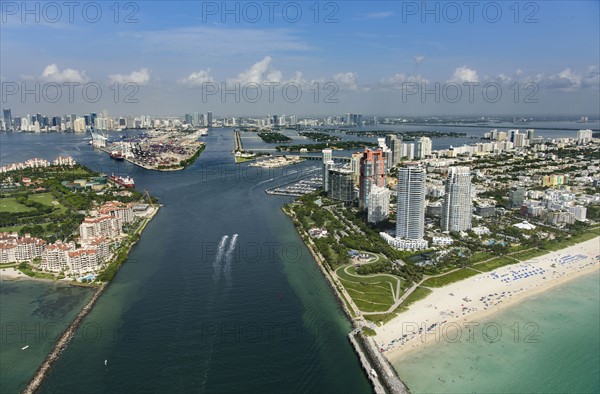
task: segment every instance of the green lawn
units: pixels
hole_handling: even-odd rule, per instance
[[[26,206],[17,202],[15,197],[8,197],[0,199],[0,212],[7,212],[11,213],[24,212],[34,211],[35,208]],[[30,194],[28,197],[29,200],[37,202],[50,207],[56,207],[60,208],[60,211],[63,212],[67,210],[67,209],[57,202],[54,197],[51,193],[41,193],[39,194]]]
[[[256,159],[256,157],[247,158],[245,157],[237,157],[236,155],[235,159],[235,163],[242,163],[252,161]]]
[[[488,272],[507,265],[515,264],[519,262],[509,257],[498,257],[496,258],[481,264],[474,265],[473,268],[484,272]]]
[[[0,212],[6,212],[13,213],[22,212],[26,212],[35,210],[34,208],[25,206],[25,205],[18,203],[14,197],[9,197],[0,199]]]
[[[479,274],[478,272],[468,268],[464,268],[439,277],[431,278],[422,283],[422,286],[429,287],[441,287],[470,277]]]
[[[480,251],[475,253],[469,258],[467,262],[471,264],[475,263],[489,259],[493,257],[493,254],[490,252],[484,251]]]
[[[400,313],[408,310],[409,306],[417,301],[423,299],[433,292],[429,289],[421,287],[417,287],[404,301],[401,305],[400,305],[391,313],[380,314],[374,315],[366,315],[365,318],[379,325],[383,323],[386,323],[391,320],[395,317]]]
[[[600,235],[600,230],[594,229],[578,236],[572,237],[568,239],[561,242],[556,243],[552,243],[548,246],[548,250],[555,251],[574,245],[578,243],[590,240]]]
[[[550,252],[550,250],[532,249],[531,250],[523,251],[518,253],[512,254],[509,256],[521,261],[526,261],[531,259],[537,257],[544,255]]]
[[[40,203],[44,205],[56,208],[56,207],[61,208],[57,212],[63,213],[67,211],[67,208],[60,204],[51,193],[41,193],[39,194],[34,194],[29,196],[29,199]]]
[[[379,275],[355,277],[355,267],[349,267],[347,274],[343,267],[336,269],[336,273],[346,290],[360,310],[364,312],[382,312],[386,311],[392,306],[395,301],[394,297],[397,286],[401,283],[399,278],[383,275]],[[396,297],[400,297],[399,293]]]

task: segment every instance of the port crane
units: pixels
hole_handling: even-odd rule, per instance
[[[152,199],[148,191],[146,190],[144,190],[147,197],[149,203],[153,209],[155,208],[154,203],[153,205]]]

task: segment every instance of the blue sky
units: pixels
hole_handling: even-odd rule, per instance
[[[65,112],[108,109],[112,113],[146,113],[166,115],[209,110],[222,114],[247,114],[280,113],[315,114],[355,112],[370,114],[426,115],[443,114],[599,114],[600,3],[596,1],[564,1],[519,2],[516,9],[513,2],[473,2],[472,22],[465,2],[340,1],[336,2],[273,2],[272,21],[267,2],[226,2],[232,13],[224,14],[223,2],[193,2],[141,1],[119,3],[119,14],[115,15],[113,2],[81,2],[70,21],[68,7],[58,1],[61,17],[45,2],[30,2],[27,6],[35,12],[25,15],[20,2],[3,2],[0,42],[0,75],[5,90],[6,83],[24,84],[78,82],[82,84],[96,82],[103,87],[103,99],[96,104],[75,95],[75,102],[37,103],[32,97],[3,96],[3,107],[12,106],[14,111],[37,112],[40,107],[48,111]],[[302,89],[303,99],[294,104],[276,95],[272,103],[265,99],[252,104],[243,98],[239,102],[217,94],[202,101],[201,86],[207,82],[222,85],[273,82],[283,84],[292,82]],[[418,93],[403,97],[402,92],[408,84],[417,84],[419,89],[433,89],[436,83],[462,85],[462,98],[455,103]],[[476,90],[473,102],[467,100],[465,82],[479,84],[498,83],[503,99],[493,103]],[[136,83],[138,104],[123,103],[123,92],[116,101],[108,86],[114,83]],[[323,92],[317,100],[310,88],[316,81],[321,85],[330,81],[340,89],[335,95],[338,103],[323,103]],[[537,103],[523,103],[525,83],[535,83]],[[93,24],[97,6],[103,12]],[[519,97],[514,96],[515,85],[519,90]],[[129,14],[132,23],[123,23]]]

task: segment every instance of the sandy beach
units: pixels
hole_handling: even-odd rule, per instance
[[[414,303],[408,310],[376,330],[377,334],[374,338],[388,359],[393,360],[410,351],[443,341],[453,341],[460,335],[465,339],[474,325],[502,309],[522,301],[527,298],[580,276],[596,272],[600,266],[600,236],[591,240],[517,264],[507,266],[460,281],[441,288],[430,288],[433,292],[424,299]]]
[[[27,280],[49,282],[55,282],[59,281],[66,282],[71,282],[71,278],[66,278],[58,280],[54,279],[40,278],[36,278],[26,275],[20,271],[15,267],[10,267],[8,268],[0,268],[0,279],[7,280]]]
[[[12,267],[8,268],[0,268],[0,278],[5,279],[31,279],[31,278],[21,272],[15,267]]]

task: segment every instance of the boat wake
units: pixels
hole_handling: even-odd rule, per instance
[[[236,245],[238,236],[238,234],[234,234],[231,239],[231,241],[229,245],[229,247],[226,253],[225,260],[224,272],[227,285],[230,286],[231,284],[231,265],[233,257],[233,253],[235,250]]]
[[[224,235],[221,239],[219,244],[218,247],[214,262],[213,263],[214,273],[213,278],[216,283],[219,280],[221,272],[221,261],[222,261],[225,250],[226,245],[229,238],[229,236],[228,235]]]

